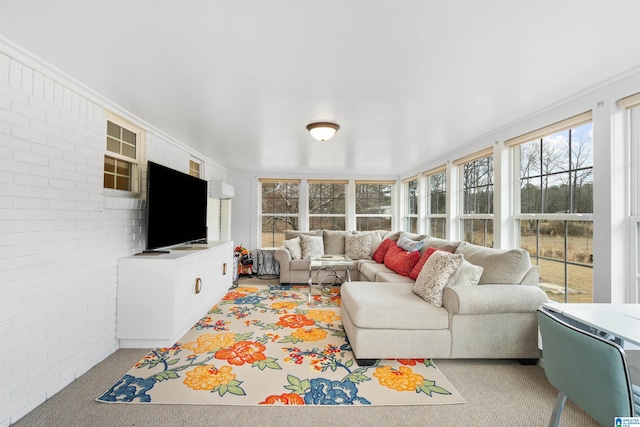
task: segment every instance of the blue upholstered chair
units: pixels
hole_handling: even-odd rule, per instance
[[[640,388],[632,385],[625,353],[619,345],[563,321],[561,315],[540,307],[537,314],[542,341],[543,363],[546,375],[551,384],[559,390],[549,425],[557,427],[566,399],[570,399],[604,426],[613,426],[615,417],[631,417],[640,415]]]

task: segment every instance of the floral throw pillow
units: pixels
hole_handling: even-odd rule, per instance
[[[324,255],[324,244],[322,236],[310,236],[302,234],[298,237],[300,237],[300,243],[302,251],[302,258],[307,258]]]
[[[361,259],[371,259],[371,242],[372,238],[371,234],[347,234],[345,237],[345,255],[350,258],[354,260]]]
[[[440,251],[436,251],[429,257],[417,278],[413,288],[413,292],[431,304],[438,307],[442,306],[442,297],[444,288],[448,285],[451,279],[457,272],[464,259],[462,255],[458,254],[452,254]]]

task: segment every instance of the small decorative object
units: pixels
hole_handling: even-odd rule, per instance
[[[251,252],[246,248],[241,245],[235,247],[234,255],[238,260],[238,274],[240,275],[251,276],[253,273],[253,261]]]

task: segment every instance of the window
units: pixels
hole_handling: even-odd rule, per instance
[[[426,205],[426,233],[431,236],[446,239],[446,220],[447,222],[446,199],[447,195],[446,188],[446,166],[434,169],[425,173]]]
[[[392,224],[392,196],[394,181],[355,181],[356,228],[358,231],[379,230],[391,230]]]
[[[493,200],[494,186],[493,149],[489,148],[466,158],[460,159],[454,163],[460,167],[462,190],[461,231],[464,240],[479,245],[493,247]]]
[[[636,304],[640,303],[640,93],[638,93],[618,101],[618,107],[627,109],[628,119],[628,140],[629,154],[628,177],[630,193],[629,242],[629,274],[630,278],[629,282],[626,302]]]
[[[139,192],[139,165],[141,161],[142,143],[143,131],[127,121],[110,113],[107,113],[107,121],[106,152],[104,158],[104,188],[108,189],[121,190],[135,193]]]
[[[261,193],[261,242],[259,242],[260,247],[280,247],[284,241],[284,234],[285,230],[299,230],[299,198],[300,180],[282,180],[260,179]]]
[[[410,178],[404,182],[405,194],[405,230],[412,233],[418,233],[419,209],[418,180],[417,176],[413,178]]]
[[[309,202],[309,230],[319,229],[340,230],[345,230],[346,210],[346,197],[345,199],[347,181],[322,181],[308,180]]]
[[[551,299],[562,302],[592,302],[593,232],[592,214],[593,210],[593,140],[591,116],[589,112],[516,139],[506,142],[516,150],[515,158],[519,160],[520,201],[519,205],[520,213],[517,217],[520,229],[520,246],[530,252],[533,262],[539,266],[541,285]]]
[[[189,175],[193,176],[197,178],[200,178],[200,163],[196,161],[190,159],[189,164]]]

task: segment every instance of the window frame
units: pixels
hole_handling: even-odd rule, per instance
[[[354,201],[355,210],[354,208],[355,228],[359,231],[367,231],[370,229],[362,230],[359,223],[358,219],[375,218],[379,218],[382,220],[389,220],[390,226],[390,231],[394,226],[395,199],[396,185],[396,181],[390,180],[356,180],[354,183]],[[358,199],[357,194],[358,185],[388,185],[390,192],[389,201],[390,199],[390,204],[387,215],[378,213],[374,214],[363,214],[357,212]]]
[[[423,195],[425,210],[425,226],[426,234],[435,237],[446,239],[447,237],[447,224],[448,218],[447,199],[449,196],[447,190],[447,168],[445,164],[441,166],[430,170],[423,173],[424,187],[424,197]],[[433,206],[432,200],[434,195],[433,180],[436,175],[443,175],[444,179],[442,182],[442,192],[438,194],[444,194],[444,213],[433,212],[432,208]],[[434,231],[433,222],[443,221],[443,225],[440,233]]]
[[[517,241],[518,247],[523,247],[522,236],[522,229],[525,221],[535,221],[535,247],[532,254],[529,250],[532,263],[539,266],[548,262],[559,263],[563,265],[563,284],[550,283],[560,287],[564,297],[562,303],[575,302],[569,300],[570,268],[590,268],[593,272],[593,259],[588,263],[569,260],[569,244],[571,237],[569,230],[572,224],[591,223],[593,228],[593,213],[575,212],[550,213],[544,212],[521,212],[522,204],[522,184],[524,180],[532,177],[522,177],[522,146],[535,142],[540,143],[540,151],[544,152],[543,146],[545,139],[568,131],[568,170],[564,171],[570,176],[573,171],[581,168],[573,168],[573,160],[571,156],[573,140],[571,131],[588,123],[593,123],[590,111],[569,118],[515,138],[505,141],[505,145],[510,148],[510,158],[512,159],[514,187],[514,213]],[[562,223],[563,237],[562,259],[555,257],[550,257],[541,252],[541,226],[545,224]],[[540,180],[544,180],[545,173],[540,166]],[[591,295],[591,303],[593,300],[593,273],[592,271]],[[558,173],[553,171],[546,171],[546,177]],[[573,200],[569,200],[567,205],[573,209]],[[593,171],[593,159],[589,168]],[[539,196],[544,198],[542,188]],[[591,231],[591,240],[593,243],[593,231]],[[590,146],[593,150],[593,138]],[[540,158],[541,165],[544,160]],[[593,206],[593,193],[591,206]]]
[[[494,231],[493,233],[494,219],[495,187],[495,164],[493,147],[489,147],[454,161],[454,165],[457,166],[458,176],[458,206],[460,207],[458,218],[460,236],[465,236],[468,224],[471,224],[470,238],[460,238],[472,243],[488,247],[494,247]],[[491,212],[471,213],[465,213],[465,190],[467,187],[465,180],[465,167],[469,164],[490,158],[490,184],[481,187],[491,188],[491,201],[487,205]],[[481,221],[483,231],[480,240],[474,238],[474,221]],[[477,185],[471,188],[481,188]],[[489,235],[489,225],[492,229]],[[491,235],[491,241],[488,240]]]
[[[339,230],[346,230],[347,224],[347,204],[348,180],[307,180],[307,189],[308,195],[307,199],[308,209],[308,215],[309,229],[317,228],[311,225],[313,218],[342,218],[344,226],[339,229],[335,228],[319,227],[324,229]],[[343,187],[344,213],[311,213],[312,208],[311,205],[312,200],[316,200],[312,196],[312,192],[311,187],[314,185],[342,185]]]
[[[419,182],[419,178],[417,175],[403,180],[404,206],[405,227],[404,230],[411,233],[418,234],[420,226],[419,215],[421,202]],[[415,184],[413,196],[411,193],[413,183]],[[412,207],[412,201],[414,206]]]
[[[109,111],[105,110],[105,141],[103,158],[109,157],[117,160],[125,162],[131,165],[131,189],[127,190],[105,187],[103,181],[103,188],[105,194],[119,196],[128,195],[137,197],[140,196],[142,190],[141,181],[141,177],[142,167],[145,163],[145,141],[146,133],[144,129],[125,119]],[[136,142],[135,159],[107,149],[108,138],[109,136],[107,132],[108,121],[136,135]],[[103,180],[107,173],[103,166]]]
[[[259,193],[258,206],[259,217],[258,226],[258,237],[259,235],[258,247],[265,247],[263,235],[264,235],[263,224],[265,217],[275,217],[292,218],[296,220],[298,225],[298,230],[300,227],[301,216],[300,207],[300,200],[302,180],[298,179],[280,179],[260,178],[258,181],[258,195]],[[263,188],[264,184],[275,184],[298,185],[298,194],[297,213],[273,212],[265,213],[263,207]],[[271,242],[269,247],[273,246],[277,246],[276,242],[274,231],[271,232],[272,237]],[[290,228],[284,228],[283,233],[287,230]]]

